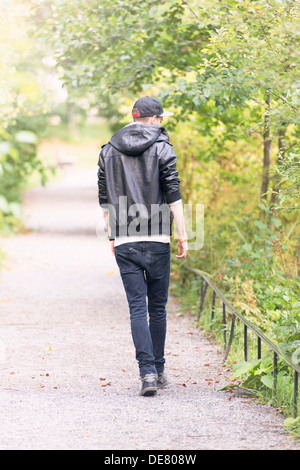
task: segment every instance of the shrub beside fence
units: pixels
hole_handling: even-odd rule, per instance
[[[261,348],[263,341],[273,353],[273,401],[276,406],[277,391],[278,358],[283,359],[288,366],[294,371],[294,386],[293,407],[294,419],[298,414],[298,387],[300,368],[299,364],[295,364],[288,356],[261,331],[231,305],[220,291],[211,281],[207,275],[200,270],[185,264],[183,268],[193,273],[195,278],[200,278],[201,282],[200,287],[200,302],[197,317],[200,322],[201,315],[206,294],[209,286],[212,290],[211,320],[215,319],[215,312],[216,296],[222,301],[223,342],[224,340],[224,360],[228,359],[234,337],[235,326],[236,318],[244,324],[244,360],[248,362],[248,331],[250,330],[257,336],[257,358],[261,360]],[[228,311],[231,315],[231,325],[228,339],[227,328],[227,315]],[[186,281],[184,275],[184,282]]]

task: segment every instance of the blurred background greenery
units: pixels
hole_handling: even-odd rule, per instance
[[[224,3],[217,0],[131,0],[1,0],[0,33],[0,230],[3,235],[22,231],[22,193],[31,185],[42,184],[63,174],[64,165],[71,163],[79,170],[88,166],[96,167],[99,149],[115,130],[130,122],[131,103],[144,94],[160,97],[166,107],[176,114],[164,123],[177,154],[184,203],[205,204],[205,236],[203,249],[189,254],[189,264],[208,272],[234,305],[265,332],[296,360],[300,355],[300,321],[299,283],[300,267],[299,192],[300,188],[299,131],[300,127],[299,26],[299,0],[229,0]],[[187,291],[182,283],[183,269],[175,260],[172,273],[172,287],[186,307],[193,311],[198,301],[198,287],[191,278],[192,288]]]

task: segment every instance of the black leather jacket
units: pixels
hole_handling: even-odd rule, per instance
[[[180,182],[176,168],[176,157],[173,147],[170,143],[168,133],[162,126],[139,123],[133,123],[117,131],[108,143],[102,147],[99,158],[98,180],[99,202],[102,208],[108,208],[111,231],[111,238],[132,235],[171,234],[172,218],[171,211],[166,215],[166,208],[169,209],[169,204],[182,198],[179,187]],[[126,206],[126,213],[123,211]]]

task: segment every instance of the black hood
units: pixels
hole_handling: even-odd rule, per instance
[[[169,142],[169,137],[165,128],[159,125],[154,125],[139,123],[133,123],[121,129],[114,134],[109,143],[120,152],[126,155],[133,156],[137,156],[141,154],[150,147],[157,141],[162,141]]]

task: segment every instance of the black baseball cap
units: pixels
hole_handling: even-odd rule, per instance
[[[172,116],[174,113],[164,111],[161,102],[156,98],[148,96],[138,99],[135,103],[132,112],[132,117],[147,117],[158,116],[156,117]]]

